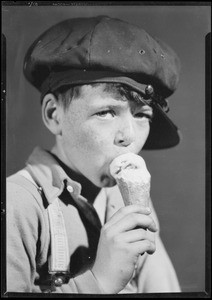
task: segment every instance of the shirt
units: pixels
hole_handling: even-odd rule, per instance
[[[7,180],[7,291],[14,292],[41,292],[64,293],[104,294],[104,291],[94,276],[90,269],[95,259],[96,250],[101,227],[118,209],[124,206],[121,195],[117,187],[101,189],[91,206],[81,193],[82,187],[79,182],[72,180],[54,157],[49,152],[37,147],[30,156],[26,164],[26,168],[11,176]],[[152,255],[145,254],[139,257],[137,265],[132,278],[126,286],[120,293],[179,292],[180,288],[175,271],[161,240],[159,230],[156,234],[156,252]],[[63,286],[53,286],[51,277],[48,271],[48,261],[51,250],[50,226],[47,208],[53,201],[58,198],[65,223],[70,259],[70,276]],[[28,177],[29,187],[22,186],[20,178],[22,176]],[[151,202],[152,216],[159,228],[158,220]],[[93,222],[89,215],[89,211],[95,217],[97,222]],[[40,190],[35,197],[34,189]]]

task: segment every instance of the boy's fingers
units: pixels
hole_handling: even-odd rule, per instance
[[[138,213],[148,215],[151,213],[151,209],[142,205],[137,204],[133,204],[133,205],[126,206],[121,208],[110,218],[106,224],[108,224],[108,226],[110,226],[114,224],[120,220],[125,216],[132,213]]]
[[[129,247],[132,247],[132,252],[133,250],[135,254],[144,254],[142,253],[147,252],[149,254],[153,254],[155,252],[156,248],[156,247],[155,243],[148,240],[142,240],[144,241],[139,241],[129,245],[131,246]]]
[[[157,232],[157,228],[153,219],[149,216],[143,214],[133,213],[132,213],[125,216],[119,220],[111,226],[113,234],[114,235],[127,231],[134,229],[137,227],[140,227],[144,229],[148,229],[153,232]]]
[[[143,240],[149,240],[150,242],[154,242],[155,238],[154,239],[154,234],[153,234],[146,230],[141,228],[132,230],[122,233],[118,236],[118,240],[121,242],[126,243],[132,243]]]

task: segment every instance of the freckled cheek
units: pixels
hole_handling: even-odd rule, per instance
[[[97,156],[107,151],[109,147],[110,143],[110,142],[107,136],[107,133],[102,132],[92,128],[87,127],[85,130],[83,127],[80,136],[79,134],[77,140],[80,146],[84,148],[82,149],[89,154],[93,154]]]
[[[96,126],[91,125],[87,122],[79,122],[79,121],[72,118],[73,119],[70,119],[66,120],[66,124],[64,124],[64,143],[69,147],[69,151],[73,154],[86,155],[86,157],[94,155],[96,156],[103,148],[106,143],[105,140],[105,135],[101,130],[97,130]]]

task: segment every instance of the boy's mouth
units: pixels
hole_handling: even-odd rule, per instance
[[[116,183],[115,179],[111,176],[105,174],[101,176],[100,180],[103,187],[112,187],[117,184]]]

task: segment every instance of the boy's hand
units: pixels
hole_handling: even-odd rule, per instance
[[[154,253],[155,249],[154,234],[148,234],[147,229],[153,232],[158,231],[153,220],[149,215],[150,211],[142,205],[131,205],[122,208],[114,214],[110,220],[102,227],[100,238],[98,246],[96,259],[92,269],[93,274],[99,282],[106,294],[107,293],[117,293],[122,290],[131,278],[139,255],[146,252],[150,254]]]

